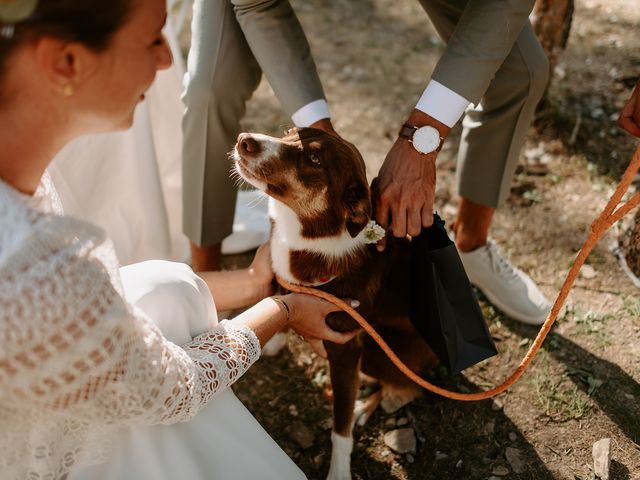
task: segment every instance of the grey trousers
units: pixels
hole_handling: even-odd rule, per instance
[[[192,27],[192,43],[188,58],[183,99],[186,108],[183,120],[183,230],[192,242],[203,247],[221,242],[232,230],[237,189],[230,175],[232,164],[228,158],[240,129],[240,122],[246,112],[246,103],[257,87],[263,71],[288,115],[314,100],[324,98],[323,90],[303,31],[287,0],[195,0]]]
[[[548,60],[528,21],[517,38],[512,49],[496,72],[481,100],[476,106],[468,108],[462,122],[463,128],[459,149],[457,170],[458,192],[462,197],[479,204],[496,208],[507,199],[527,131],[533,119],[535,108],[544,93],[548,80]],[[439,34],[445,42],[451,37],[468,0],[419,0]],[[460,72],[459,76],[473,75],[473,72]],[[446,85],[446,79],[438,79]]]

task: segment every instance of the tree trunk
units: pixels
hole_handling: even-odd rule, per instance
[[[533,28],[545,51],[549,60],[550,76],[550,82],[559,58],[566,47],[570,31],[574,6],[574,0],[536,0],[531,16]]]

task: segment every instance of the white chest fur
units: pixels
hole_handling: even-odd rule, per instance
[[[364,231],[354,238],[345,230],[338,235],[316,238],[306,238],[302,236],[302,226],[295,212],[286,205],[270,197],[269,202],[269,214],[274,223],[271,241],[271,254],[275,273],[289,282],[298,283],[299,279],[294,277],[290,269],[290,251],[306,251],[323,255],[329,258],[341,258],[352,254],[365,246]]]

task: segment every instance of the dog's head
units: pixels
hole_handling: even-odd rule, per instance
[[[335,136],[318,129],[303,128],[290,130],[284,138],[280,139],[260,134],[244,133],[239,135],[233,155],[238,173],[248,182],[289,207],[297,216],[302,226],[302,236],[312,238],[339,235],[346,230],[354,238],[367,224],[371,215],[370,191],[366,177],[365,165],[361,155],[353,145]]]

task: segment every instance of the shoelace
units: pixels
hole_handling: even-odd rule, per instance
[[[490,260],[493,267],[499,275],[504,277],[507,279],[512,280],[517,278],[516,268],[504,257],[500,253],[496,245],[492,240],[487,243],[487,252]]]

